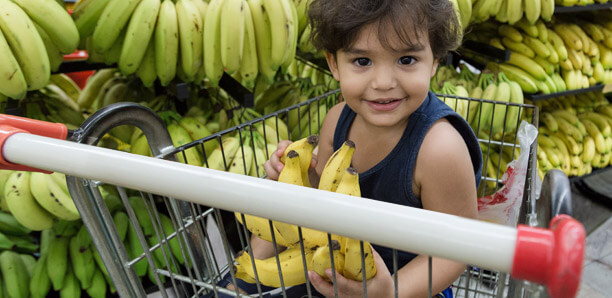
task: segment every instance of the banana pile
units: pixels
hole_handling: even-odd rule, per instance
[[[472,23],[480,23],[486,21],[491,17],[495,17],[497,21],[505,23],[514,24],[524,17],[529,23],[533,24],[540,18],[546,21],[550,21],[553,15],[555,6],[555,0],[532,0],[528,1],[516,0],[476,0],[473,5],[472,18]]]
[[[610,2],[607,0],[555,0],[555,4],[562,6],[580,6],[589,5],[597,3],[601,4]]]
[[[56,71],[63,60],[63,55],[71,53],[77,48],[79,41],[79,35],[74,23],[65,8],[55,1],[35,0],[1,0],[2,14],[0,14],[0,74],[0,97],[7,97],[17,99],[21,99],[25,97],[27,91],[42,88],[49,82],[51,71]]]
[[[501,71],[494,73],[487,71],[483,72],[479,75],[476,75],[463,65],[458,73],[452,66],[440,66],[432,79],[431,90],[437,93],[467,97],[497,101],[502,103],[498,104],[443,97],[439,98],[469,122],[475,132],[484,132],[495,140],[500,140],[506,135],[515,131],[523,116],[522,109],[517,106],[511,106],[504,103],[524,104],[523,92],[520,85],[506,76],[505,72]]]
[[[546,23],[539,19],[532,25],[524,18],[512,25],[489,22],[480,24],[477,30],[467,37],[511,52],[509,60],[503,63],[487,62],[487,68],[504,71],[509,78],[519,83],[524,92],[531,93],[536,93],[540,92],[545,94],[585,88],[601,83],[606,84],[612,82],[612,24],[609,20],[609,16],[602,13],[595,13],[584,18],[566,19],[557,18],[554,23]]]
[[[270,82],[274,81],[277,70],[281,68],[286,72],[293,60],[299,42],[304,51],[312,52],[309,36],[301,33],[306,29],[308,1],[274,0],[175,0],[83,0],[76,5],[72,16],[92,61],[116,64],[123,75],[136,74],[148,87],[158,78],[164,87],[177,76],[184,82],[201,82],[206,78],[211,85],[216,86],[224,72],[233,76],[248,88],[252,88],[259,73]]]
[[[305,282],[304,270],[313,270],[324,278],[329,279],[325,273],[326,269],[331,268],[333,264],[336,271],[346,277],[355,280],[361,281],[373,277],[376,273],[374,261],[369,243],[337,235],[328,235],[328,233],[281,222],[273,221],[271,231],[268,219],[236,212],[236,219],[253,233],[264,240],[277,243],[288,248],[277,255],[263,260],[253,259],[249,253],[244,251],[236,255],[234,270],[236,277],[251,283],[256,282],[256,277],[264,286],[281,287],[279,267],[281,268],[284,285],[289,286],[301,284]],[[360,196],[359,179],[357,171],[349,166],[356,147],[354,143],[348,139],[332,156],[327,162],[323,171],[318,188],[322,190],[335,192],[353,196]],[[308,169],[311,162],[312,152],[318,143],[318,137],[311,136],[297,141],[287,147],[285,153],[281,159],[285,165],[279,176],[279,182],[309,187]],[[366,267],[362,268],[362,257]]]
[[[560,169],[569,176],[580,176],[590,173],[593,168],[602,168],[611,165],[612,136],[612,107],[600,91],[564,97],[538,104],[541,108],[539,133],[538,140],[538,169],[541,176],[551,169]]]

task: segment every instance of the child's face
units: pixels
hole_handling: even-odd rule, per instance
[[[335,79],[340,82],[342,94],[347,104],[370,125],[381,127],[392,127],[405,124],[412,113],[422,104],[428,93],[431,78],[435,73],[438,61],[434,58],[426,32],[421,33],[417,42],[416,36],[411,36],[410,40],[419,47],[411,49],[401,43],[398,36],[389,33],[389,44],[395,49],[403,49],[399,51],[383,47],[377,37],[377,25],[368,25],[361,30],[352,48],[337,51],[335,58],[332,53],[327,53],[328,63]]]

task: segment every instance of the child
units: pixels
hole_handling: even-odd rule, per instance
[[[311,183],[315,188],[327,159],[349,138],[357,145],[352,164],[359,172],[362,197],[473,218],[477,215],[477,198],[476,191],[481,175],[482,158],[476,137],[466,122],[429,91],[429,83],[436,70],[439,60],[460,43],[461,33],[451,2],[447,0],[314,0],[309,12],[313,28],[315,46],[326,51],[327,62],[334,78],[340,82],[343,101],[329,111],[321,127],[317,159],[311,172]],[[377,262],[377,275],[367,282],[368,297],[394,297],[394,284],[392,274],[398,274],[399,297],[426,297],[428,293],[428,256],[398,251],[398,272],[393,272],[393,249],[373,245]],[[433,257],[432,293],[453,297],[449,287],[465,269],[465,264]],[[339,297],[363,297],[363,286],[361,282],[349,280],[336,274]],[[269,179],[277,179],[283,165],[279,160],[289,142],[282,142],[264,167]],[[308,278],[319,293],[327,297],[334,297],[333,285],[311,271]],[[256,238],[257,255],[263,258],[273,255],[272,245]],[[441,239],[440,245],[453,245]]]

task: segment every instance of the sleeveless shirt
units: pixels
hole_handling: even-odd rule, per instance
[[[460,134],[466,143],[472,162],[477,187],[480,181],[482,168],[482,160],[481,151],[476,137],[473,131],[466,121],[438,98],[430,91],[422,105],[410,116],[404,132],[398,143],[384,159],[368,170],[359,174],[359,178],[362,197],[419,208],[423,208],[421,200],[414,195],[412,187],[412,180],[417,156],[423,140],[427,132],[436,121],[442,118],[446,118]],[[346,104],[339,117],[333,139],[333,151],[338,150],[346,139],[356,113]],[[379,253],[393,275],[393,249],[373,244],[374,249]],[[416,255],[408,252],[398,251],[398,270],[413,259]]]

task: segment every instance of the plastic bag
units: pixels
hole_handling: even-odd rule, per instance
[[[533,125],[522,120],[517,133],[518,141],[521,149],[518,158],[509,163],[507,169],[502,177],[502,182],[504,186],[496,192],[490,195],[484,197],[478,198],[478,219],[496,223],[514,226],[517,224],[518,217],[522,201],[527,172],[530,148],[531,144],[536,140],[538,132],[537,128]]]

